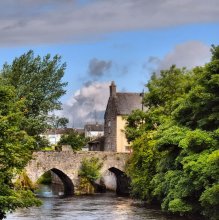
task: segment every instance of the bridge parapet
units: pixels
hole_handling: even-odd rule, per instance
[[[63,151],[60,152],[56,151],[40,151],[33,154],[33,158],[28,164],[25,169],[26,169],[27,174],[32,181],[35,182],[39,179],[41,175],[50,170],[58,170],[62,172],[62,173],[67,176],[62,179],[69,178],[77,189],[78,181],[79,183],[78,173],[80,169],[81,163],[85,158],[90,159],[93,157],[99,158],[103,165],[101,169],[101,175],[104,175],[109,169],[113,167],[119,170],[124,172],[126,163],[130,155],[129,153],[106,152],[100,151],[77,151],[79,152]]]

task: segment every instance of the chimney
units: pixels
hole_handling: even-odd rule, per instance
[[[115,97],[116,95],[116,86],[114,81],[113,80],[110,86],[110,97]]]

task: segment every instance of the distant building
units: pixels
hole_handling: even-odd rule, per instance
[[[89,151],[103,151],[104,149],[104,136],[100,136],[102,137],[99,137],[95,139],[88,142],[88,147]]]
[[[117,93],[116,90],[116,86],[114,82],[110,85],[110,95],[106,109],[104,117],[104,135],[105,139],[104,144],[104,151],[127,152],[131,151],[130,150],[129,143],[128,143],[124,132],[126,121],[123,116],[128,116],[133,110],[138,109],[142,109],[142,97],[141,93]]]
[[[80,134],[85,132],[84,131],[83,129],[67,128],[59,128],[57,129],[52,129],[48,130],[43,134],[41,136],[46,138],[49,142],[51,145],[55,145],[59,142],[62,135],[70,133],[72,131],[76,131]]]
[[[92,140],[98,137],[100,137],[104,135],[104,128],[103,124],[100,124],[97,123],[93,124],[86,124],[84,128],[85,136],[86,137],[90,138],[90,140]]]

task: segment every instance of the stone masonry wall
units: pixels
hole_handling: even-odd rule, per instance
[[[101,169],[101,174],[104,175],[110,168],[114,167],[122,171],[124,171],[126,163],[130,155],[131,154],[125,153],[108,152],[94,151],[90,151],[86,152],[82,151],[76,152],[65,151],[57,152],[53,151],[49,152],[45,152],[41,151],[42,152],[37,152],[33,154],[33,158],[28,164],[25,169],[26,169],[27,174],[32,181],[36,182],[42,174],[43,175],[46,171],[53,169],[57,169],[61,171],[70,178],[76,190],[79,182],[78,172],[79,172],[82,160],[85,158],[89,159],[90,158],[95,157],[99,158],[103,165]]]
[[[104,145],[104,151],[112,151],[116,152],[117,150],[117,141],[116,143],[117,137],[117,133],[116,135],[117,127],[117,120],[116,122],[117,117],[116,116],[115,99],[114,97],[110,97],[108,103],[105,114],[104,133],[105,140]],[[110,127],[109,125],[110,122]]]

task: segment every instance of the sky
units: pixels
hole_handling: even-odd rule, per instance
[[[111,81],[115,81],[118,92],[142,92],[152,73],[169,68],[172,64],[189,69],[196,66],[203,65],[209,61],[211,57],[210,48],[212,44],[219,45],[219,0],[104,0],[0,0],[0,68],[6,62],[11,63],[13,59],[32,49],[36,55],[44,56],[49,53],[52,55],[59,54],[67,65],[63,81],[68,83],[66,94],[61,98],[63,111],[53,112],[58,115],[69,119],[69,127],[83,127],[85,123],[103,122],[104,113],[109,95],[109,86]]]

